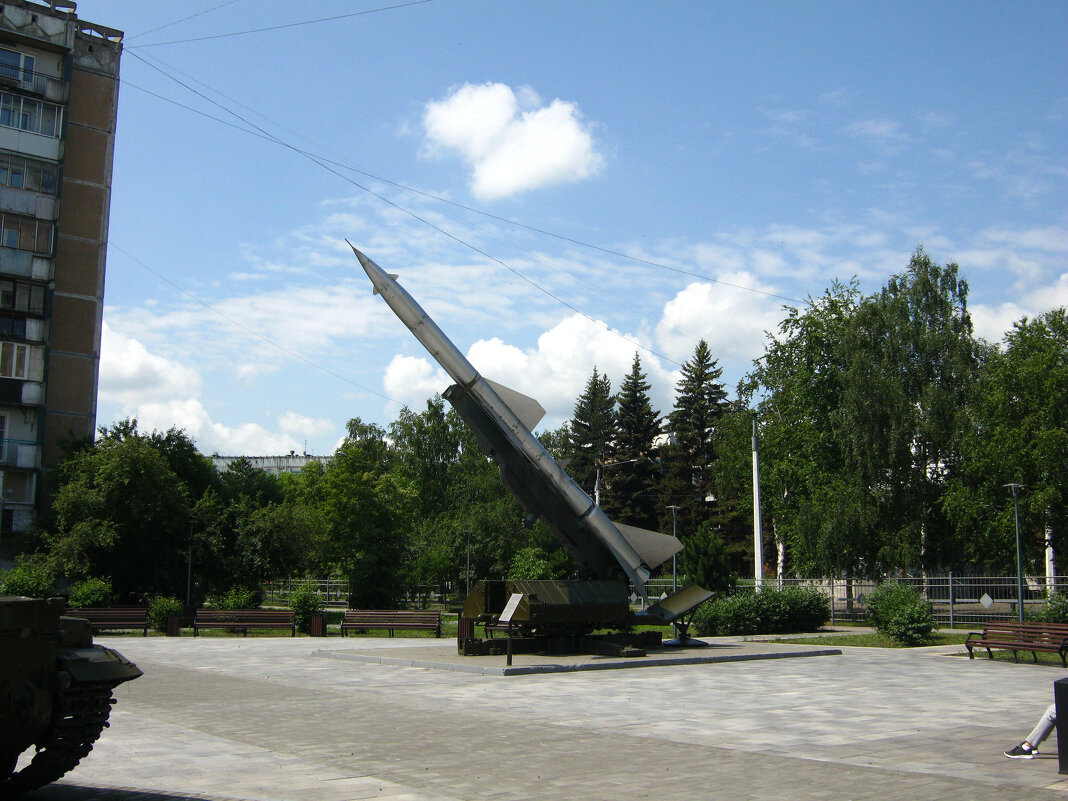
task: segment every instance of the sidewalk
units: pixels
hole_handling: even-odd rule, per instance
[[[146,676],[118,688],[112,724],[82,765],[60,782],[27,797],[46,801],[228,799],[259,801],[342,801],[367,798],[413,801],[496,799],[643,799],[955,799],[979,801],[1020,797],[1068,801],[1068,778],[1057,774],[1056,736],[1046,742],[1048,756],[1032,761],[1007,760],[1000,752],[1021,740],[1052,697],[1052,681],[1064,675],[1061,669],[959,658],[960,646],[907,650],[841,648],[842,654],[784,659],[792,645],[776,645],[777,658],[627,669],[503,676],[382,663],[382,659],[439,658],[449,641],[410,638],[170,638],[100,637],[140,665]],[[732,641],[736,654],[751,645]],[[473,657],[499,663],[504,657]]]

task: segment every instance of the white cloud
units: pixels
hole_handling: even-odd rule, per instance
[[[656,338],[661,349],[678,362],[691,358],[696,343],[702,339],[708,342],[711,352],[725,369],[725,376],[732,384],[751,368],[751,362],[763,352],[765,332],[776,329],[782,317],[782,300],[707,282],[692,282],[664,306],[662,317],[656,327]],[[773,288],[760,284],[751,274],[743,272],[720,276],[724,281],[769,293]]]
[[[141,431],[164,430],[176,427],[185,431],[196,443],[200,452],[233,455],[262,455],[284,453],[302,449],[304,437],[325,433],[335,427],[327,421],[305,418],[290,412],[279,419],[280,432],[273,432],[253,422],[230,426],[214,421],[199,397],[204,382],[197,371],[181,363],[150,352],[142,342],[119,332],[106,322],[103,326],[99,385],[100,413],[113,415],[114,419],[126,417],[136,418]],[[97,422],[106,426],[114,420],[102,418]]]
[[[101,358],[99,380],[99,394],[101,399],[127,404],[163,399],[176,396],[189,397],[200,390],[201,378],[197,372],[169,359],[150,353],[140,341],[123,335],[104,322],[102,330]]]
[[[383,378],[384,391],[386,395],[416,410],[421,410],[427,399],[444,391],[451,382],[444,370],[430,363],[429,359],[398,355],[390,361],[385,370]]]
[[[898,122],[886,119],[872,118],[851,123],[845,130],[851,136],[865,140],[891,154],[899,153],[905,145],[911,141],[911,137],[904,131]]]
[[[976,335],[990,342],[1000,342],[1011,329],[1013,324],[1024,317],[1034,318],[1048,311],[1062,307],[1068,307],[1068,273],[1063,273],[1049,285],[1035,287],[1025,294],[1019,302],[1007,301],[995,304],[971,304],[969,309]]]
[[[472,168],[472,194],[486,200],[508,197],[521,192],[549,185],[582,180],[596,173],[604,161],[597,151],[589,125],[584,122],[576,104],[557,99],[545,106],[530,89],[520,89],[518,94],[509,87],[498,82],[479,85],[467,84],[454,89],[445,99],[427,103],[423,121],[428,155],[448,150],[457,152]]]
[[[285,432],[294,436],[317,436],[329,433],[335,430],[336,426],[334,422],[324,419],[311,418],[292,411],[288,411],[278,419],[279,427]]]

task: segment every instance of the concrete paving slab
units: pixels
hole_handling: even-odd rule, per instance
[[[1047,704],[1062,669],[960,658],[961,648],[902,650],[841,648],[842,654],[820,659],[777,659],[667,665],[641,670],[604,670],[530,674],[504,681],[498,676],[317,656],[323,650],[384,657],[415,649],[431,662],[443,644],[432,639],[190,638],[102,637],[145,670],[143,678],[118,687],[113,723],[90,755],[62,781],[28,796],[39,801],[233,801],[342,801],[367,798],[457,801],[673,799],[967,799],[971,801],[1068,799],[1055,755],[1027,762],[1008,760],[1000,753],[1021,739]],[[1056,755],[1055,736],[1045,750]]]
[[[614,670],[674,666],[722,662],[841,655],[839,648],[740,640],[733,638],[705,638],[687,646],[651,649],[643,657],[621,657],[585,654],[554,655],[534,654],[513,654],[511,667],[507,665],[507,656],[462,656],[458,654],[455,642],[435,640],[436,645],[407,648],[399,647],[384,652],[380,650],[324,649],[315,652],[316,656],[406,667],[415,667],[483,675],[512,676],[597,670]]]

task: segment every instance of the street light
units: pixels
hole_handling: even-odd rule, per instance
[[[1023,588],[1022,557],[1020,533],[1020,526],[1018,500],[1018,490],[1026,486],[1018,483],[1011,483],[1002,486],[1011,488],[1014,502],[1016,541],[1016,555],[1018,599],[1018,615],[1020,623],[1024,623],[1024,599]]]
[[[601,483],[602,467],[611,467],[638,462],[640,459],[631,459],[622,461],[609,463],[597,463],[596,468],[594,495],[595,506],[600,508],[600,489]]]
[[[673,569],[673,594],[678,592],[677,581],[677,552],[672,555]],[[673,520],[673,536],[677,537],[677,512],[680,507],[676,505],[670,505],[665,508],[672,510]],[[693,580],[691,576],[691,581]]]

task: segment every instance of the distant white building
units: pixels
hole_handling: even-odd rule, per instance
[[[232,463],[243,459],[247,461],[256,469],[272,475],[279,475],[285,473],[298,473],[310,462],[317,461],[328,464],[332,457],[317,456],[306,454],[291,453],[287,455],[277,456],[224,456],[214,455],[210,457],[214,468],[221,473],[227,471]]]

